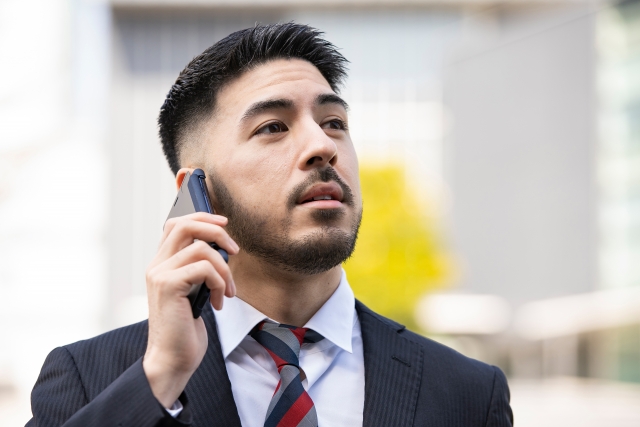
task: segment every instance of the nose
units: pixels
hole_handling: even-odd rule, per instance
[[[323,130],[317,123],[313,122],[309,127],[312,129],[307,129],[302,139],[304,145],[299,162],[299,168],[303,170],[321,168],[329,165],[334,166],[337,161],[338,155],[337,150],[337,146],[334,140],[327,136]]]

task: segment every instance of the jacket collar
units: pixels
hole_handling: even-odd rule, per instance
[[[198,409],[192,413],[193,426],[220,425],[231,427],[242,427],[231,389],[231,384],[227,372],[218,335],[216,321],[213,310],[209,308],[202,311],[202,317],[207,330],[208,340],[208,346],[204,357],[199,367],[193,375],[187,386],[185,391],[193,407]]]
[[[423,365],[423,351],[420,346],[403,335],[405,331],[404,326],[376,314],[359,301],[356,301],[356,307],[361,325],[364,352],[365,374],[365,396],[363,425],[368,427],[401,426],[409,426],[413,425],[421,382]]]

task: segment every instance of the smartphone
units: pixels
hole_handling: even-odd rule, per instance
[[[204,172],[200,169],[196,169],[191,173],[187,173],[184,178],[173,205],[167,218],[168,219],[185,215],[197,212],[215,213],[208,194]],[[210,289],[204,284],[193,284],[188,296],[191,306],[194,319],[199,317],[204,307],[210,296]],[[223,249],[214,243],[208,243],[212,248],[220,253],[224,260],[228,263],[228,253]]]

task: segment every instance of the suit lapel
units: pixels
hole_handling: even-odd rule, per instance
[[[357,300],[356,306],[361,326],[364,352],[365,372],[365,389],[364,420],[363,425],[367,427],[404,426],[409,426],[413,424],[422,375],[423,359],[423,352],[421,346],[400,335],[405,326],[400,325],[374,313]]]
[[[233,396],[230,382],[222,354],[214,313],[209,305],[201,313],[206,326],[208,337],[208,347],[202,362],[190,380],[185,391],[191,402],[193,421],[193,426],[222,425],[232,427],[241,427],[240,420]]]

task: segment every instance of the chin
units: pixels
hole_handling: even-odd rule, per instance
[[[299,238],[290,241],[288,247],[281,252],[280,265],[286,270],[293,272],[309,275],[313,275],[325,272],[339,265],[347,259],[351,254],[355,246],[356,235],[351,231],[346,231],[337,227],[325,226],[320,229],[303,235]]]
[[[344,209],[318,209],[313,211],[311,215],[314,220],[321,223],[334,223],[342,219],[347,215]]]
[[[321,224],[310,224],[299,228],[297,232],[289,235],[289,242],[295,245],[330,245],[337,240],[352,239],[352,230],[346,224],[340,223],[325,223]]]

